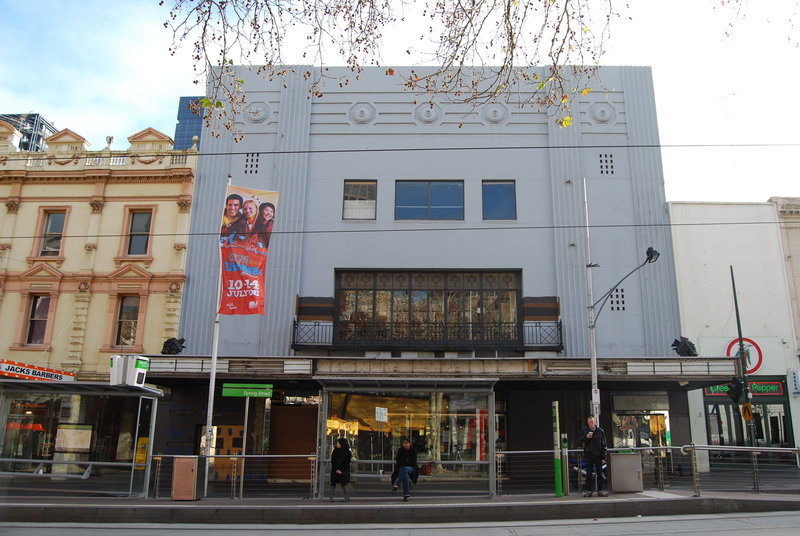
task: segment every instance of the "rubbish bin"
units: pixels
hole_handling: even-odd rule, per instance
[[[172,500],[196,500],[199,498],[198,481],[198,456],[175,456],[173,463],[172,492]]]
[[[609,460],[610,466],[611,488],[613,493],[638,492],[643,492],[643,487],[642,462],[640,453],[612,453]]]

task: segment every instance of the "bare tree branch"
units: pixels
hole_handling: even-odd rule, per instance
[[[384,29],[391,27],[409,28],[407,54],[420,53],[433,68],[422,74],[413,70],[404,81],[407,89],[425,94],[431,100],[439,98],[476,105],[502,98],[556,111],[555,120],[566,127],[571,121],[569,106],[574,94],[588,91],[586,85],[603,55],[603,46],[610,33],[610,22],[618,15],[610,0],[172,0],[166,27],[173,32],[172,52],[190,42],[198,84],[207,78],[210,94],[201,103],[207,124],[232,130],[234,117],[244,109],[243,81],[238,79],[233,65],[258,65],[258,72],[270,80],[292,71],[284,48],[304,36],[307,47],[301,61],[322,66],[331,56],[347,64],[356,79],[365,66],[380,66]],[[311,95],[321,97],[320,80],[312,80]],[[414,33],[419,37],[421,51],[412,47]],[[395,13],[419,14],[408,19]],[[547,76],[538,75],[545,66]],[[310,79],[311,71],[301,74]]]

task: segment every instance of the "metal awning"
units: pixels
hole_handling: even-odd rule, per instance
[[[164,394],[162,390],[151,386],[111,385],[101,382],[59,382],[28,380],[0,379],[0,394],[11,393],[67,394],[125,397],[150,397],[161,398]]]
[[[443,392],[491,392],[499,379],[495,378],[460,377],[430,377],[426,378],[410,377],[354,377],[314,376],[313,378],[327,391],[372,392],[376,391],[389,392],[430,392],[434,391]]]

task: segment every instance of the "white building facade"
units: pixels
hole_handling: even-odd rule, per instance
[[[700,355],[737,355],[739,348],[733,285],[735,281],[742,335],[747,356],[747,378],[752,396],[750,400],[753,409],[752,438],[724,385],[692,391],[689,397],[693,438],[697,444],[730,445],[751,445],[782,447],[796,445],[795,435],[800,425],[800,392],[791,384],[798,367],[795,327],[781,228],[775,203],[698,203],[670,202],[669,207],[672,222],[675,259],[683,334],[694,342]]]

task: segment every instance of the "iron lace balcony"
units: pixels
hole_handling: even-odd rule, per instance
[[[515,348],[548,351],[561,351],[563,347],[561,321],[490,323],[439,323],[341,321],[336,323],[320,321],[293,322],[293,348],[324,347],[340,349],[411,349],[446,350],[493,348]]]

